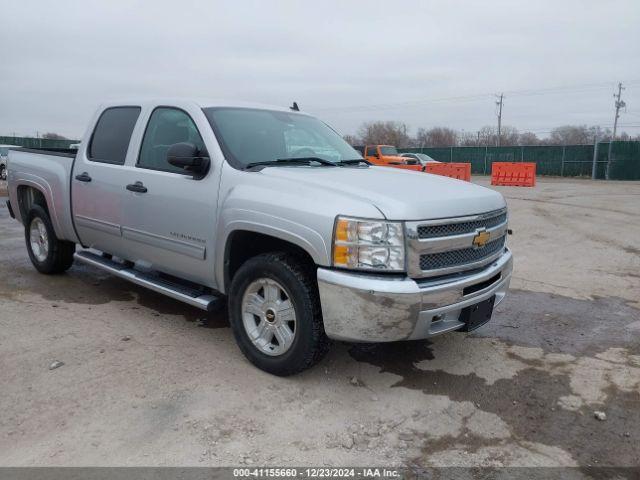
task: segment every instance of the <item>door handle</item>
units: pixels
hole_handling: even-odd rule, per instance
[[[82,182],[91,182],[92,180],[92,179],[87,172],[82,172],[84,173],[75,176],[75,179]]]
[[[148,189],[144,186],[142,182],[138,181],[134,183],[127,185],[126,188],[127,190],[139,193],[146,193]]]

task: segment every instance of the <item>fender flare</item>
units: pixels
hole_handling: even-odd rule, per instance
[[[59,223],[59,219],[55,204],[53,201],[53,194],[48,183],[40,177],[29,173],[29,178],[23,178],[18,180],[15,188],[17,198],[18,206],[16,214],[20,216],[20,222],[24,224],[23,212],[19,193],[21,187],[28,187],[33,188],[38,191],[43,195],[55,233],[58,238],[63,238],[62,229]]]
[[[329,260],[329,256],[326,245],[323,238],[319,233],[305,227],[316,240],[315,244],[303,236],[267,223],[257,223],[253,221],[239,220],[235,220],[225,225],[219,237],[220,241],[216,244],[223,246],[216,254],[216,283],[221,290],[225,288],[226,273],[228,266],[228,257],[232,238],[235,233],[242,231],[265,235],[272,237],[281,241],[287,242],[301,249],[306,252],[316,265],[326,265]],[[318,247],[322,244],[322,248]]]

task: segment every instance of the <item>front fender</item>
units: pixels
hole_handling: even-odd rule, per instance
[[[267,235],[292,243],[307,252],[316,265],[330,265],[331,246],[321,233],[308,225],[272,214],[257,210],[234,208],[224,209],[221,215],[216,244],[222,247],[227,245],[227,241],[234,232],[241,231],[247,231]],[[218,248],[216,258],[216,285],[224,286],[225,256],[226,248]]]

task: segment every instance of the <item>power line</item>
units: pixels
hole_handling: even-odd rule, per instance
[[[311,109],[320,112],[335,112],[350,111],[357,112],[385,110],[417,106],[430,103],[449,102],[470,101],[490,98],[495,95],[491,93],[470,94],[470,95],[433,98],[428,98],[409,100],[400,102],[332,107],[323,107]],[[515,90],[503,92],[503,94],[510,96],[529,96],[553,94],[568,93],[581,93],[598,89],[606,89],[611,88],[611,82],[602,82],[598,83],[583,84],[568,86],[559,86],[536,89],[527,89]],[[640,83],[640,79],[634,79],[627,83],[627,85],[634,85]]]
[[[417,100],[384,104],[374,104],[354,106],[317,108],[314,111],[332,112],[347,111],[359,112],[390,109],[414,106],[430,103],[465,101],[490,98],[494,94],[474,94],[476,95],[458,96],[437,98]]]

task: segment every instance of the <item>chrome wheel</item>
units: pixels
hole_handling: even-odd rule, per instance
[[[30,244],[32,252],[35,257],[39,262],[43,262],[47,259],[49,251],[49,244],[47,231],[44,223],[39,217],[34,217],[30,225]]]
[[[296,333],[296,313],[290,296],[283,286],[273,279],[261,278],[254,281],[247,287],[242,300],[242,317],[245,330],[250,340],[259,351],[267,355],[276,356],[284,354],[292,346]]]

